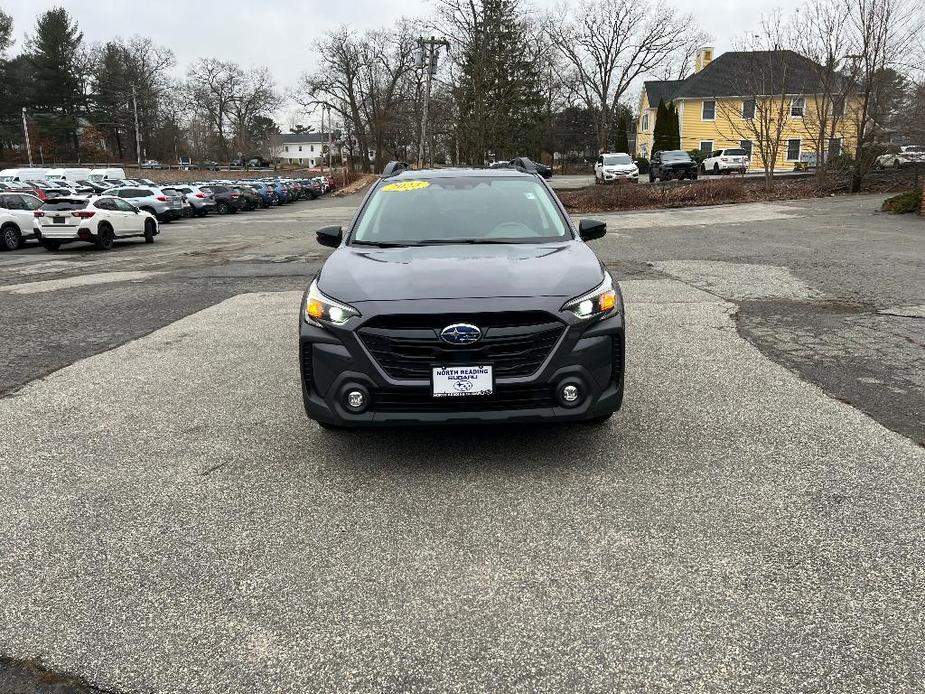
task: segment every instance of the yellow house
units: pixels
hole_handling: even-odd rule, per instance
[[[751,170],[764,170],[764,159],[774,159],[774,170],[792,170],[797,162],[814,163],[843,152],[852,153],[854,128],[851,102],[846,108],[842,99],[832,98],[833,89],[823,89],[823,67],[790,50],[729,52],[714,58],[714,48],[706,47],[698,50],[694,73],[683,80],[645,81],[641,94],[636,136],[636,156],[650,158],[653,151],[653,135],[658,101],[673,102],[678,112],[681,150],[711,151],[733,147],[744,149],[749,156]]]

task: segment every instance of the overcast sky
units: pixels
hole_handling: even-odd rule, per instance
[[[105,0],[3,0],[0,5],[14,19],[14,36],[21,42],[24,35],[32,32],[38,15],[56,5],[65,7],[78,21],[87,42],[104,42],[116,36],[127,37],[140,33],[173,50],[177,58],[176,74],[182,75],[188,64],[200,57],[210,56],[239,63],[244,66],[263,65],[271,67],[277,85],[283,88],[294,87],[300,74],[313,64],[314,38],[327,29],[345,23],[361,29],[383,27],[400,17],[429,14],[432,3],[427,0],[325,0],[299,0],[287,3],[256,0],[223,0],[219,3],[161,0],[145,3]],[[788,12],[801,4],[801,0],[710,0],[703,2],[688,0],[665,0],[683,11],[692,12],[700,26],[714,37],[713,44],[719,53],[728,50],[733,39],[759,24],[761,15],[779,7]],[[532,0],[531,5],[539,8],[557,5],[557,0]]]

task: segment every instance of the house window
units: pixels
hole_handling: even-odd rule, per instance
[[[835,96],[833,103],[833,116],[836,118],[840,118],[844,116],[845,112],[845,98],[842,96]]]
[[[787,161],[795,162],[800,160],[801,139],[787,139]]]
[[[288,144],[285,148],[285,152],[287,153],[289,152],[289,148]]]
[[[804,114],[805,106],[805,97],[795,97],[791,100],[790,111],[791,117],[802,118]]]
[[[746,120],[750,120],[754,119],[755,111],[755,105],[756,103],[754,99],[747,99],[743,100],[742,107],[742,118]]]
[[[649,128],[649,114],[647,113],[643,114],[642,121],[642,131],[644,132],[648,132]]]
[[[739,143],[740,148],[744,150],[748,158],[751,159],[752,153],[752,149],[753,145],[751,140],[740,140]]]
[[[829,138],[828,154],[829,158],[838,157],[841,153],[841,148],[842,142],[841,138]]]
[[[702,120],[715,120],[715,100],[704,100],[702,103]]]
[[[312,144],[310,147],[310,151],[313,152],[314,152],[314,147]]]
[[[298,150],[300,152],[302,151],[302,147],[303,146],[299,145]]]
[[[713,152],[713,141],[700,141],[699,146],[700,151],[704,153]]]
[[[642,158],[647,158],[648,147],[647,143],[643,143],[640,149],[640,153]]]

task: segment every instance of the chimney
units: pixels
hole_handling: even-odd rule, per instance
[[[714,48],[705,46],[699,49],[696,55],[695,72],[699,72],[712,62],[714,54]]]

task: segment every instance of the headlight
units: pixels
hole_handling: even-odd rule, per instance
[[[324,295],[318,288],[316,279],[311,283],[304,307],[304,315],[306,322],[316,325],[331,324],[340,326],[347,322],[351,317],[360,316],[359,311],[348,305],[336,301]]]
[[[597,288],[585,294],[570,300],[563,305],[562,310],[570,311],[580,319],[600,318],[622,309],[620,297],[615,290],[611,276],[605,272],[604,280]]]

